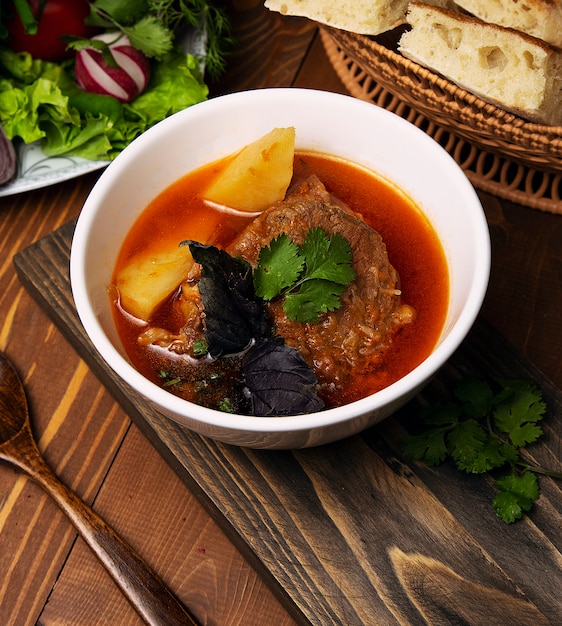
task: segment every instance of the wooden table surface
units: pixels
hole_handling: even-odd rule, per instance
[[[233,625],[272,624],[283,626],[306,620],[266,584],[253,566],[251,556],[238,550],[200,502],[139,431],[19,282],[12,261],[13,255],[75,218],[98,176],[92,174],[36,191],[0,199],[0,348],[12,359],[25,382],[32,415],[32,426],[44,456],[57,474],[138,550],[185,603],[202,624]],[[6,464],[0,469],[0,624],[138,624],[142,622],[57,507],[36,486]],[[490,288],[481,314],[557,386],[562,388],[562,334],[560,327],[562,304],[562,217],[497,200],[481,193],[492,236],[493,262]],[[282,17],[268,12],[255,0],[233,2],[230,11],[239,42],[225,77],[212,88],[212,95],[256,87],[295,86],[346,92],[326,57],[315,26],[309,21]],[[562,582],[561,533],[549,541],[555,545],[558,562],[548,573],[555,585]],[[516,532],[512,549],[517,556],[522,532]],[[561,501],[551,497],[550,504],[559,517]],[[546,619],[562,623],[557,607]],[[512,526],[501,526],[508,546]],[[527,563],[530,578],[541,562]],[[473,618],[464,623],[491,623]]]

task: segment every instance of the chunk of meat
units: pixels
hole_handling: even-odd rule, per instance
[[[381,236],[348,208],[333,200],[323,184],[314,176],[301,184],[283,201],[277,203],[257,217],[231,244],[227,250],[232,256],[240,256],[255,266],[261,249],[283,232],[300,245],[312,227],[321,227],[328,235],[339,233],[350,242],[356,279],[344,290],[341,307],[335,311],[322,314],[318,323],[304,324],[288,319],[282,308],[282,300],[269,303],[269,313],[278,333],[284,337],[287,344],[297,348],[316,372],[321,385],[332,389],[340,387],[356,368],[371,368],[377,365],[400,327],[413,321],[416,311],[401,302],[398,274],[389,261],[386,248]]]

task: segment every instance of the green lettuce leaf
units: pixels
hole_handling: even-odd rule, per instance
[[[72,63],[55,64],[34,59],[27,53],[16,53],[3,47],[0,51],[0,119],[8,139],[20,138],[25,144],[40,140],[43,151],[49,156],[73,155],[93,160],[111,160],[125,147],[143,132],[166,117],[207,98],[208,90],[194,57],[177,51],[170,53],[165,59],[154,64],[150,83],[145,92],[129,103],[122,105],[114,99],[83,92],[74,80]]]
[[[155,65],[152,74],[150,84],[146,90],[125,107],[132,119],[137,118],[140,122],[148,127],[169,116],[205,99],[208,94],[208,89],[203,80],[197,60],[191,55],[186,55],[180,52],[175,52],[168,56],[166,60]]]

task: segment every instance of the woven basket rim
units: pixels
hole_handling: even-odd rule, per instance
[[[371,51],[394,66],[397,71],[393,72],[393,68],[388,65],[384,68],[386,72],[394,73],[398,75],[413,74],[421,80],[447,94],[453,100],[475,110],[473,116],[479,115],[485,118],[488,125],[497,128],[502,135],[506,134],[525,137],[527,141],[533,141],[539,145],[553,141],[562,143],[562,126],[548,125],[529,120],[489,102],[459,86],[437,73],[405,57],[368,36],[348,32],[328,26],[320,26],[353,56],[350,44],[360,44],[364,51]],[[465,116],[468,110],[464,110]]]
[[[383,60],[376,70],[347,53],[346,47],[328,29],[320,28],[320,36],[329,60],[344,85],[353,96],[394,112],[420,128],[442,145],[463,169],[476,188],[504,199],[527,207],[562,215],[562,152],[558,155],[541,150],[542,146],[527,145],[494,136],[494,128],[484,129],[480,126],[475,133],[475,127],[448,116],[445,107],[437,113],[434,109],[427,109],[432,102],[420,103],[420,99],[429,94],[407,94],[402,83],[397,90],[395,82],[386,75],[379,79],[390,64]],[[527,122],[507,113],[520,126]],[[483,108],[494,107],[481,100]],[[466,91],[452,87],[451,92]],[[448,109],[457,114],[453,104]],[[425,68],[420,68],[422,74],[426,73]],[[468,93],[469,98],[477,98]]]

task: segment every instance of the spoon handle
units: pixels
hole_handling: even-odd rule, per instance
[[[195,621],[176,597],[142,558],[125,542],[115,532],[99,515],[63,483],[57,477],[48,466],[33,443],[26,451],[27,465],[22,467],[34,481],[38,483],[56,502],[100,560],[125,595],[146,623],[155,626],[197,626]]]

